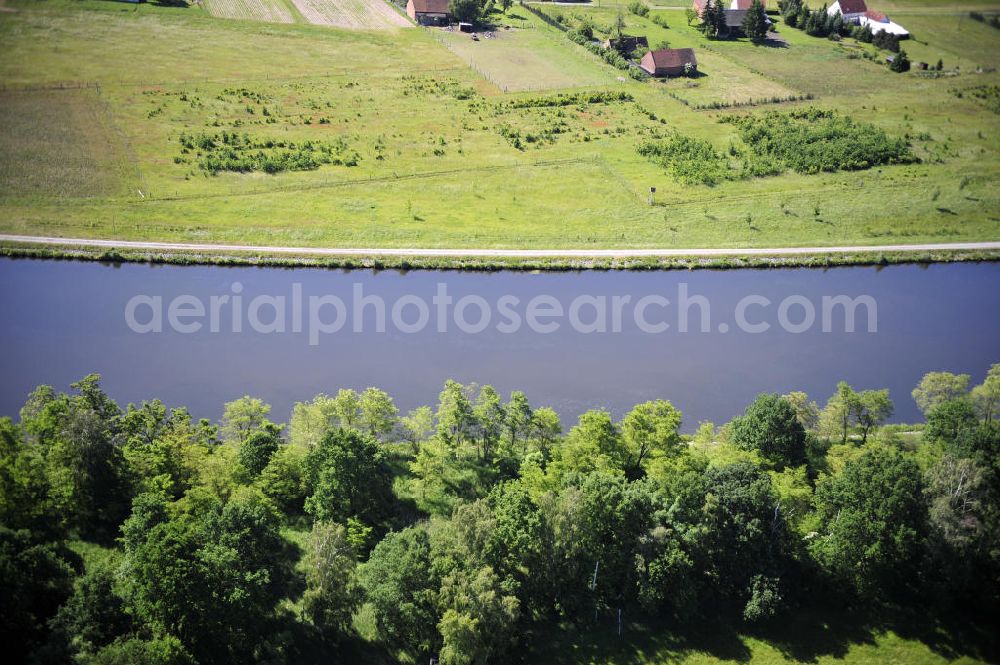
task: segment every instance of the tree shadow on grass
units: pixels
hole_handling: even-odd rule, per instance
[[[617,616],[610,614],[596,622],[549,624],[533,629],[525,635],[520,662],[543,665],[570,663],[605,663],[609,665],[644,665],[682,660],[689,656],[706,655],[720,660],[742,663],[752,662],[754,655],[746,640],[750,638],[767,643],[787,658],[806,663],[816,663],[821,658],[846,658],[857,645],[875,645],[879,637],[890,630],[904,640],[918,641],[943,658],[956,659],[964,656],[998,663],[997,639],[988,628],[991,624],[987,617],[952,617],[946,620],[932,617],[926,610],[882,610],[870,612],[854,608],[808,607],[798,609],[764,624],[750,627],[736,621],[703,619],[684,625],[662,619],[642,619],[624,622],[621,638],[617,632]]]
[[[605,663],[609,665],[647,665],[651,662],[671,662],[680,660],[693,653],[708,654],[719,659],[743,663],[750,662],[752,653],[740,636],[730,625],[703,622],[682,628],[666,620],[656,619],[623,622],[621,637],[618,633],[617,616],[609,614],[595,623],[587,621],[580,625],[568,623],[544,625],[532,630],[525,636],[521,662],[551,665],[557,663]]]

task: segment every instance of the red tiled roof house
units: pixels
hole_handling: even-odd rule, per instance
[[[689,71],[697,71],[697,64],[694,50],[690,48],[682,48],[680,49],[662,49],[648,52],[641,60],[640,67],[649,74],[656,77],[671,76],[680,76],[686,73],[685,68],[689,65]]]

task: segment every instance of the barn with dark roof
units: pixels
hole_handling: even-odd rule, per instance
[[[406,8],[406,13],[413,21],[419,25],[448,25],[451,19],[449,4],[449,0],[408,0]]]

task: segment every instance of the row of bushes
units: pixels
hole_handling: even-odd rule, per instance
[[[531,97],[511,100],[500,103],[497,108],[510,109],[543,108],[572,106],[584,104],[608,104],[622,102],[634,102],[634,97],[629,93],[621,91],[589,91],[576,93],[562,93],[551,96]]]
[[[732,108],[751,107],[766,104],[774,104],[813,100],[815,96],[810,93],[798,95],[778,96],[773,96],[769,98],[751,99],[735,101],[717,101],[701,104],[693,104],[686,99],[675,93],[668,91],[669,95],[686,106],[695,110],[719,110]]]
[[[648,74],[634,65],[614,49],[606,49],[594,42],[584,34],[576,31],[571,31],[566,33],[567,37],[575,43],[585,48],[602,59],[607,63],[620,70],[627,72],[630,77],[639,81],[644,81],[648,78]]]
[[[996,14],[986,17],[983,13],[976,11],[970,11],[969,14],[970,18],[979,22],[984,23],[992,27],[1000,29],[1000,15]]]

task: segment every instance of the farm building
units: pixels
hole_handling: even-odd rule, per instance
[[[841,14],[845,22],[853,23],[863,27],[867,25],[873,34],[885,31],[902,39],[910,37],[908,31],[900,25],[891,21],[886,15],[880,12],[869,10],[863,0],[838,0],[826,10],[830,16]]]
[[[406,13],[416,24],[425,26],[432,25],[445,26],[449,24],[451,17],[449,6],[449,0],[408,0],[406,7]]]
[[[631,36],[623,35],[618,38],[610,38],[604,41],[602,45],[607,49],[614,49],[621,52],[630,53],[639,47],[648,49],[648,39],[644,36]]]
[[[685,74],[687,69],[692,72],[697,71],[697,63],[694,50],[690,48],[683,48],[679,49],[661,49],[648,52],[641,60],[640,67],[650,75],[659,77],[664,76],[680,76]]]
[[[863,28],[866,24],[874,35],[883,31],[896,36],[904,40],[910,36],[908,31],[900,25],[890,20],[886,15],[879,12],[868,11],[858,22]]]

